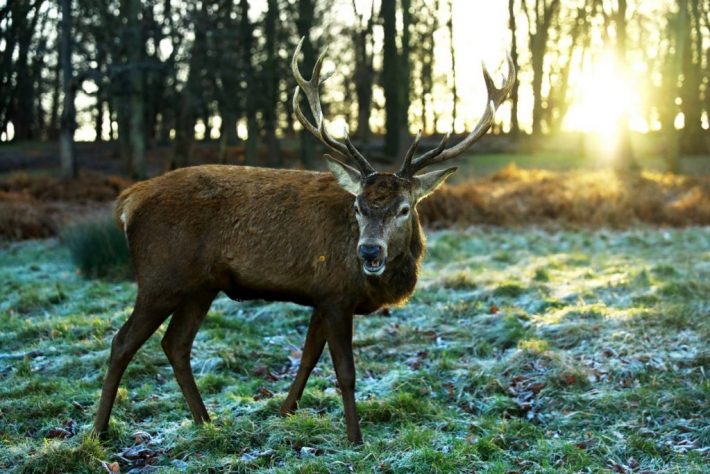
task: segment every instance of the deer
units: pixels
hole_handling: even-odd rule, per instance
[[[425,239],[415,206],[439,187],[457,168],[420,172],[423,168],[457,158],[485,134],[493,122],[495,112],[511,89],[516,75],[509,56],[502,86],[498,88],[484,65],[482,70],[487,92],[486,108],[477,126],[457,144],[448,148],[449,132],[436,147],[415,157],[421,137],[421,130],[408,149],[398,172],[378,172],[353,144],[346,131],[343,139],[335,139],[326,128],[318,89],[331,74],[321,74],[327,49],[318,56],[309,81],[301,75],[298,64],[303,38],[292,56],[291,66],[297,85],[292,97],[293,109],[300,124],[334,154],[324,154],[329,172],[321,172],[224,165],[203,165],[178,169],[130,186],[116,198],[115,220],[126,236],[138,291],[132,313],[112,339],[108,365],[95,418],[94,432],[105,438],[119,383],[130,361],[147,339],[171,316],[161,344],[196,425],[211,421],[196,384],[190,362],[193,341],[214,299],[221,291],[234,300],[287,301],[313,308],[297,372],[279,412],[283,415],[294,414],[311,374],[327,344],[341,394],[348,441],[358,444],[362,439],[355,401],[356,377],[352,343],[354,314],[370,314],[384,307],[403,304],[414,291],[425,250]],[[303,92],[313,119],[307,118],[300,105]]]

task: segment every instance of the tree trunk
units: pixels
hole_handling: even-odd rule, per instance
[[[72,0],[61,0],[61,10],[62,14],[61,25],[61,31],[60,56],[62,64],[62,71],[64,95],[64,99],[61,119],[60,146],[61,173],[63,178],[70,179],[77,177],[77,166],[73,138],[76,125],[76,114],[74,101],[76,88],[73,77],[73,72],[71,59],[72,55]]]
[[[245,113],[247,121],[247,131],[248,135],[245,147],[244,160],[244,164],[248,165],[252,165],[256,164],[256,160],[258,141],[257,102],[257,90],[255,70],[253,58],[253,44],[254,40],[253,31],[253,26],[250,21],[249,16],[249,4],[248,0],[240,0],[239,7],[240,12],[239,35],[241,48],[240,50],[241,60],[245,70],[246,93],[245,108]]]
[[[31,19],[29,16],[31,8],[27,6],[26,11],[27,18],[21,18],[14,17],[13,21],[23,21],[17,40],[18,54],[14,66],[16,74],[16,84],[14,92],[13,123],[15,130],[15,140],[31,140],[35,138],[33,129],[34,115],[33,101],[35,93],[31,76],[31,70],[29,60],[29,53],[40,12],[35,12]]]
[[[372,45],[375,14],[373,1],[369,19],[364,24],[364,15],[358,15],[355,0],[352,4],[353,12],[359,21],[358,27],[352,33],[355,52],[355,62],[354,81],[358,107],[357,128],[356,135],[362,143],[367,143],[370,136],[370,122],[372,103],[372,94],[374,79],[374,71],[372,51],[375,47]],[[371,47],[369,52],[367,46]]]
[[[560,4],[560,0],[552,0],[548,3],[543,0],[536,0],[533,7],[534,17],[530,15],[530,9],[527,2],[523,2],[523,10],[526,15],[528,21],[529,35],[529,46],[531,57],[531,63],[533,75],[532,81],[533,97],[533,109],[532,134],[538,134],[542,133],[542,121],[544,112],[543,108],[542,85],[544,70],[544,62],[549,34],[549,30],[552,20],[558,13]],[[535,28],[534,32],[532,29],[533,25]]]
[[[59,136],[59,114],[60,92],[62,72],[62,66],[63,62],[61,57],[62,41],[62,32],[57,37],[57,43],[56,41],[58,56],[56,66],[53,72],[52,89],[49,127],[47,135],[49,140],[52,141],[57,140]]]
[[[619,130],[619,140],[616,161],[615,159],[616,167],[623,170],[629,170],[638,168],[634,157],[628,120],[628,110],[623,110],[618,124]],[[626,18],[627,8],[627,0],[618,0],[618,6],[615,17],[617,33],[617,58],[622,77],[628,78],[628,70],[626,66],[627,56],[627,22]]]
[[[515,0],[509,0],[508,4],[509,22],[509,27],[511,34],[511,48],[510,53],[512,61],[516,71],[519,71],[518,58],[517,35],[517,27],[515,7]],[[510,94],[511,104],[511,120],[510,133],[514,136],[519,133],[518,110],[519,84],[518,76],[516,74],[516,78]]]
[[[305,38],[303,46],[303,67],[305,71],[311,71],[316,60],[316,53],[312,43],[309,38],[310,32],[314,22],[314,14],[315,2],[312,0],[298,0],[298,18],[296,22],[299,37]],[[302,165],[306,169],[313,169],[316,144],[315,138],[306,130],[302,129],[300,133],[300,156]]]
[[[223,115],[220,130],[220,141],[218,161],[223,164],[227,164],[227,155],[228,147],[235,145],[238,141],[238,137],[236,129],[237,123],[237,119],[236,114],[228,110]]]
[[[452,66],[451,72],[452,82],[451,86],[452,100],[452,115],[451,132],[455,134],[455,127],[457,116],[457,108],[458,98],[456,74],[455,47],[454,40],[453,17],[453,0],[449,0],[448,6],[449,10],[449,16],[447,24],[448,34],[449,32],[449,50]]]
[[[147,175],[145,159],[144,101],[143,92],[143,71],[140,65],[144,55],[144,47],[139,16],[141,8],[141,0],[127,0],[126,7],[126,16],[128,30],[127,41],[127,53],[130,71],[129,76],[130,100],[130,129],[129,133],[131,149],[131,176],[135,179],[144,179]]]
[[[400,74],[401,98],[402,102],[401,107],[400,130],[400,144],[409,138],[409,110],[411,102],[411,31],[413,20],[413,16],[411,10],[411,0],[400,0],[402,12],[402,33],[401,40],[402,50],[400,56]]]
[[[399,59],[396,42],[396,1],[384,1],[381,6],[381,15],[383,22],[384,35],[383,56],[382,77],[385,99],[385,142],[384,151],[386,155],[393,158],[398,156],[400,147],[401,89],[399,82],[400,78],[398,74]]]
[[[684,26],[682,41],[684,43],[682,61],[683,82],[681,92],[682,103],[681,108],[684,115],[684,126],[680,136],[680,147],[682,152],[688,154],[703,154],[707,151],[702,126],[702,118],[701,85],[703,81],[702,59],[703,55],[702,45],[703,39],[701,20],[701,12],[699,6],[699,0],[682,0],[681,5],[686,4],[687,10],[685,17],[688,21]]]
[[[279,20],[279,8],[277,0],[267,0],[268,8],[264,24],[264,31],[266,46],[266,62],[264,68],[265,93],[267,100],[263,111],[264,119],[264,133],[267,149],[267,163],[273,167],[281,167],[282,163],[278,139],[276,135],[279,86],[279,81],[277,41],[277,24]]]

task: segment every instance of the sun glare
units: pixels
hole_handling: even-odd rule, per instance
[[[594,134],[602,151],[612,152],[618,143],[620,122],[623,116],[631,112],[633,105],[634,90],[631,84],[626,78],[613,52],[607,51],[600,56],[581,71],[580,78],[577,88],[577,98],[570,108],[565,122],[568,129],[586,132]]]

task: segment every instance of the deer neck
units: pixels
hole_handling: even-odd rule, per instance
[[[413,292],[418,278],[419,267],[424,253],[425,240],[417,218],[415,218],[409,247],[405,252],[392,259],[388,264],[387,269],[383,275],[378,277],[365,277],[365,292],[368,296],[367,303],[358,308],[358,312],[367,313],[374,311],[384,306],[399,305],[405,303]]]

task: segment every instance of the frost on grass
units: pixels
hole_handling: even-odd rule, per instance
[[[54,241],[15,243],[0,250],[0,471],[35,472],[99,471],[114,468],[137,472],[156,465],[162,471],[381,472],[541,471],[702,472],[710,457],[710,384],[707,375],[710,364],[710,229],[580,232],[488,229],[430,234],[429,249],[418,290],[407,306],[357,319],[354,345],[358,375],[358,403],[366,444],[356,448],[346,444],[340,397],[327,352],[315,370],[296,416],[280,418],[277,411],[297,368],[309,316],[309,309],[290,304],[217,300],[196,340],[191,363],[214,423],[195,427],[159,343],[162,329],[145,345],[129,367],[115,405],[108,442],[99,445],[89,434],[112,336],[131,311],[136,288],[130,283],[84,280],[71,265],[68,253]]]

